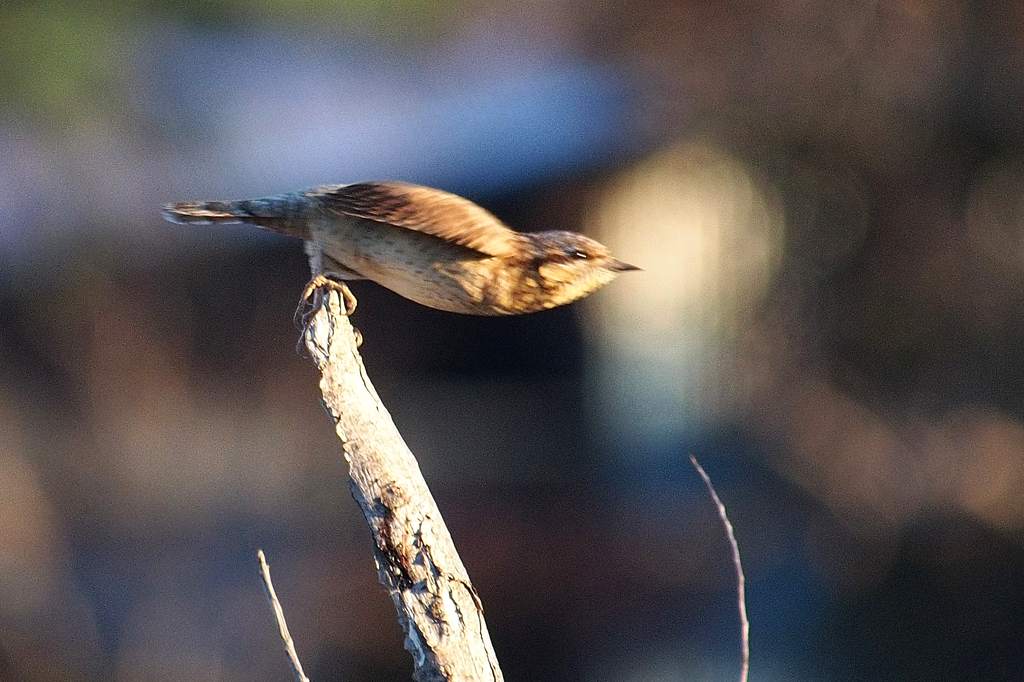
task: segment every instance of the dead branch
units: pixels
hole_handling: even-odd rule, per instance
[[[405,648],[413,655],[414,679],[424,682],[446,680],[503,680],[490,640],[479,599],[415,459],[405,443],[371,383],[357,349],[357,341],[338,292],[321,290],[319,307],[306,326],[303,337],[307,351],[322,375],[320,383],[324,407],[332,418],[349,468],[351,493],[359,505],[373,537],[373,552],[381,582],[392,597],[405,638]]]

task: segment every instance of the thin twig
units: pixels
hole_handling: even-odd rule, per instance
[[[266,560],[264,552],[260,549],[257,554],[264,586],[265,592],[271,604],[278,627],[280,636],[285,646],[285,649],[290,661],[294,676],[297,682],[309,682],[309,678],[304,673],[294,645],[293,640],[288,629],[282,607],[278,599],[271,579],[269,566]]]
[[[708,475],[694,456],[690,454],[690,460],[693,466],[701,477],[711,497],[717,508],[718,514],[725,529],[731,549],[733,563],[736,571],[738,608],[741,627],[741,640],[742,660],[740,676],[740,682],[746,682],[749,670],[749,623],[747,615],[745,599],[745,576],[743,571],[740,553],[732,525],[728,517],[725,506],[721,501]]]

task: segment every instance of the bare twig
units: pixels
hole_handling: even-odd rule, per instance
[[[310,682],[304,673],[294,645],[293,640],[288,629],[282,607],[276,594],[271,578],[269,566],[266,560],[264,552],[260,549],[257,554],[265,592],[271,604],[278,627],[280,636],[284,644],[296,682]]]
[[[733,562],[736,573],[737,583],[737,594],[738,608],[741,627],[741,640],[742,660],[740,678],[740,682],[746,682],[749,670],[749,623],[746,610],[745,595],[745,576],[743,571],[740,553],[732,525],[728,517],[725,506],[721,501],[708,475],[692,454],[690,460],[693,466],[701,477],[717,509],[718,514],[725,529],[731,549]]]
[[[357,340],[338,292],[321,290],[319,305],[304,330],[303,338],[307,351],[322,374],[320,385],[324,406],[333,421],[349,467],[351,493],[359,505],[373,537],[373,549],[380,581],[392,597],[405,638],[405,647],[413,656],[415,679],[421,682],[447,680],[503,680],[493,649],[479,599],[415,459],[405,443],[373,387],[357,349]]]

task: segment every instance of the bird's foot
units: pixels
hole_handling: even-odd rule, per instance
[[[294,324],[303,332],[297,345],[297,352],[302,355],[305,343],[305,332],[313,315],[318,311],[323,302],[324,290],[333,290],[339,293],[343,302],[345,315],[349,316],[353,314],[357,305],[357,299],[345,283],[320,273],[312,277],[304,289],[293,317]],[[357,328],[353,327],[356,347],[360,347],[364,337]]]
[[[318,297],[322,288],[339,292],[343,302],[346,315],[352,315],[357,308],[357,299],[345,283],[328,277],[322,273],[312,277],[305,287],[301,296],[294,315],[293,320],[298,328],[305,329],[311,316],[319,307],[321,302]]]

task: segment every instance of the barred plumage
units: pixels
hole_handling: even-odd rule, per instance
[[[246,223],[305,240],[313,272],[340,280],[369,279],[423,305],[447,311],[479,315],[524,314],[565,304],[588,295],[613,279],[622,271],[639,269],[613,258],[604,245],[574,232],[556,231],[529,234],[513,231],[485,209],[462,197],[432,188],[397,182],[375,182],[346,185],[325,185],[305,191],[249,200],[178,203],[164,207],[164,217],[171,222],[190,224]]]

